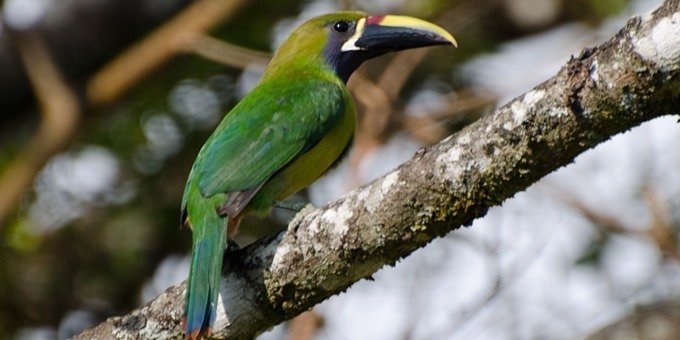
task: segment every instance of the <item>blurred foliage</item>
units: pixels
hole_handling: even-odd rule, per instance
[[[624,9],[628,2],[625,0],[583,0],[579,1],[566,2],[570,6],[569,10],[572,16],[576,17],[586,9],[585,13],[589,13],[587,18],[593,21],[600,21],[606,18],[619,13]]]
[[[191,232],[179,228],[179,204],[185,180],[195,156],[221,115],[236,103],[238,83],[242,71],[194,56],[183,56],[174,59],[137,86],[122,100],[97,112],[88,112],[71,147],[65,153],[75,153],[93,146],[103,148],[116,158],[119,167],[113,188],[120,191],[111,198],[102,197],[74,198],[83,210],[62,224],[57,222],[52,226],[38,226],[31,214],[51,213],[31,210],[38,194],[37,189],[26,195],[16,216],[3,231],[0,247],[0,337],[5,337],[24,327],[46,326],[58,329],[69,312],[76,310],[90,311],[98,319],[125,312],[139,306],[142,287],[154,274],[160,262],[170,254],[181,255],[189,253]],[[555,18],[530,29],[522,26],[495,0],[426,1],[405,1],[401,7],[385,6],[390,9],[440,20],[444,26],[451,17],[470,17],[455,34],[462,46],[452,54],[436,50],[417,67],[400,97],[405,103],[426,82],[441,82],[451,89],[465,88],[465,82],[455,74],[456,67],[481,52],[493,50],[502,42],[571,21],[597,22],[621,11],[627,2],[623,0],[599,0],[555,1],[560,11]],[[281,20],[297,16],[310,0],[255,1],[211,33],[215,37],[241,46],[269,52],[273,40],[272,30]],[[7,165],[29,137],[37,123],[34,109],[0,129],[0,169]],[[283,226],[282,221],[274,218],[263,220],[249,218],[243,224],[239,241],[244,242],[270,234]],[[598,260],[600,245],[595,243],[584,255],[581,262],[588,263]],[[219,115],[202,117],[200,112],[182,112],[208,104]],[[180,88],[195,99],[190,104],[172,101]],[[381,70],[385,62],[383,58],[364,70],[370,75]],[[73,192],[62,193],[64,200],[73,199]],[[174,98],[185,102],[192,98]],[[450,130],[460,129],[455,124]]]
[[[92,146],[104,147],[118,159],[121,171],[117,175],[117,183],[134,186],[134,194],[121,202],[102,204],[95,199],[85,203],[87,212],[63,226],[55,225],[53,230],[43,231],[29,216],[30,206],[36,195],[33,191],[24,199],[16,217],[3,231],[3,240],[0,246],[0,338],[10,334],[23,327],[48,326],[58,328],[70,310],[89,310],[99,318],[128,311],[140,305],[140,288],[154,273],[158,264],[169,254],[185,254],[190,248],[191,232],[179,228],[179,204],[185,179],[196,153],[218,120],[197,128],[172,109],[169,96],[181,84],[189,82],[199,87],[206,87],[210,94],[218,97],[218,113],[226,112],[235,102],[234,83],[241,71],[193,56],[182,56],[175,59],[130,91],[129,95],[112,106],[98,112],[88,113],[68,153]],[[269,51],[272,24],[284,17],[297,15],[298,1],[270,1],[265,12],[258,6],[248,6],[212,34],[218,38],[253,49]],[[160,117],[179,130],[180,147],[161,156],[148,150],[149,136],[144,127],[155,117]],[[1,128],[0,169],[8,163],[31,135],[36,123],[34,119],[13,121],[14,126]],[[254,221],[267,227],[254,237],[273,232],[281,224],[274,221]],[[169,141],[160,136],[158,148],[168,147]],[[27,111],[26,116],[37,117]]]

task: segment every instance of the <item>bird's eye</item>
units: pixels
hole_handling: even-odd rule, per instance
[[[340,33],[344,33],[348,31],[350,27],[350,23],[348,21],[340,20],[342,21],[338,21],[333,24],[333,30]]]

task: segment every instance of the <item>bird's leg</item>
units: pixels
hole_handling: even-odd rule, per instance
[[[309,205],[311,205],[310,203],[306,202],[294,202],[280,201],[273,205],[277,208],[283,209],[296,212],[300,212]]]
[[[239,226],[243,216],[242,215],[238,215],[236,216],[228,219],[228,224],[227,239],[229,240],[233,238],[238,232]]]
[[[241,249],[240,245],[233,240],[232,239],[228,239],[227,242],[228,246],[227,247],[227,253],[233,253],[238,251]]]
[[[238,262],[233,259],[236,258],[241,248],[233,239],[227,238],[227,247],[225,250],[223,257],[223,262],[222,269],[223,273],[233,272],[236,264],[237,266]]]
[[[310,203],[308,203],[301,208],[298,212],[288,224],[288,230],[290,230],[295,229],[306,216],[316,209],[316,207]]]
[[[227,245],[223,257],[223,268],[231,268],[234,262],[229,259],[232,259],[241,248],[232,238],[237,233],[241,220],[243,216],[238,215],[232,218],[229,218],[228,222]],[[226,270],[227,272],[231,270]]]

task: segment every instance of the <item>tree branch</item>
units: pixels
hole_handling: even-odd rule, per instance
[[[0,174],[0,188],[3,188],[0,197],[0,231],[6,223],[9,217],[19,204],[25,191],[32,183],[35,177],[51,157],[66,146],[75,131],[81,115],[78,101],[76,95],[63,78],[41,39],[35,35],[27,34],[16,37],[16,43],[29,79],[33,87],[41,109],[41,121],[37,131],[16,158]]]
[[[197,34],[186,34],[183,38],[179,39],[181,41],[179,49],[185,53],[192,53],[200,56],[206,59],[225,65],[237,68],[244,69],[253,64],[261,65],[263,69],[269,62],[271,58],[271,54],[246,48],[202,34]]]
[[[241,338],[251,337],[308,309],[331,296],[343,291],[355,282],[370,275],[385,265],[390,265],[436,238],[484,216],[489,207],[499,204],[551,172],[572,162],[576,156],[615,135],[656,117],[680,113],[680,0],[667,0],[660,8],[642,18],[634,18],[614,37],[599,47],[584,50],[579,57],[573,58],[552,78],[454,135],[431,147],[420,150],[410,161],[374,182],[354,190],[340,199],[291,222],[287,230],[237,251],[226,254],[223,280],[214,335],[220,337]],[[170,288],[155,300],[126,316],[111,318],[98,326],[81,334],[79,338],[136,337],[180,337],[185,284],[181,284]]]

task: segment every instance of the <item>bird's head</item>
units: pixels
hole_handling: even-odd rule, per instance
[[[284,68],[298,61],[314,61],[332,69],[345,83],[351,74],[362,62],[386,53],[420,47],[439,45],[451,45],[456,46],[456,41],[446,30],[432,23],[411,17],[390,15],[372,16],[362,12],[350,11],[328,14],[316,17],[298,26],[276,52],[271,64],[278,68]]]

